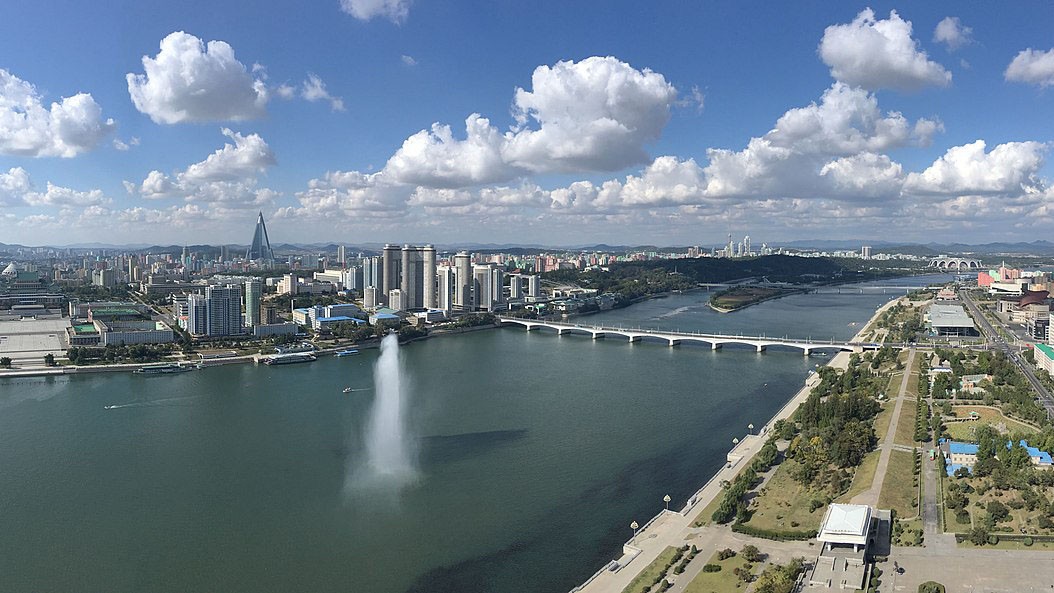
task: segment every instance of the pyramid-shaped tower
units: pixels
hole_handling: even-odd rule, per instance
[[[256,225],[252,242],[246,254],[246,259],[251,260],[274,260],[274,255],[270,245],[266,228],[262,212],[260,212]]]

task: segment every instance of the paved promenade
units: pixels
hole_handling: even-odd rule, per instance
[[[905,395],[911,378],[914,362],[915,352],[912,348],[909,352],[905,366],[904,373],[895,401],[891,419],[885,436],[881,444],[880,456],[871,487],[867,490],[852,498],[851,503],[856,504],[863,504],[877,507],[879,498],[881,492],[892,451],[896,448],[894,440],[900,417],[901,411],[906,399]]]

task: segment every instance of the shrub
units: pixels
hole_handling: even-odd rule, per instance
[[[727,548],[719,551],[717,556],[719,560],[725,560],[735,556],[736,552],[729,548]]]
[[[812,499],[809,504],[809,512],[811,513],[824,506],[825,503],[821,500],[817,499]]]
[[[964,509],[960,509],[960,510],[956,512],[955,519],[957,523],[965,525],[970,524],[971,521],[969,512]]]
[[[994,545],[998,544],[999,540],[999,536],[995,534],[989,534],[987,538],[987,543],[990,545]]]
[[[759,550],[756,546],[748,544],[744,546],[740,553],[745,560],[752,563],[757,562],[761,560],[761,554]]]
[[[703,572],[713,573],[714,572],[718,572],[723,568],[718,564],[708,563],[703,566]]]
[[[1032,546],[1034,542],[1033,538],[1030,536],[1026,536],[1023,540],[1023,544],[1026,546]]]
[[[942,584],[932,581],[928,581],[919,585],[918,589],[918,593],[945,593],[945,588]]]

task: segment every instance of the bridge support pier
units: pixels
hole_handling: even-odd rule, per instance
[[[711,349],[715,351],[721,349],[722,345],[719,343],[713,342],[715,343],[711,343]]]
[[[803,351],[804,356],[806,357],[810,356],[811,353],[811,349],[809,348],[804,348]]]
[[[530,332],[535,329],[536,326],[530,325],[526,325],[525,328],[526,332]]]
[[[596,332],[592,334],[592,339],[594,340],[603,339],[605,336],[605,334],[601,332]]]
[[[631,343],[640,342],[642,337],[638,336],[629,336],[628,340],[630,344]]]
[[[765,351],[766,347],[765,345],[758,344],[756,347],[756,351],[759,353],[761,353]]]
[[[558,334],[558,336],[562,336],[565,332],[566,331],[570,331],[563,328],[557,328]]]
[[[679,345],[680,344],[680,340],[674,339],[670,339],[668,340],[669,344],[668,343],[669,347],[674,347]]]

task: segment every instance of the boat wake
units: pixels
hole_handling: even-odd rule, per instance
[[[155,400],[145,401],[131,402],[123,404],[116,404],[104,406],[104,410],[110,410],[126,408],[155,407],[167,407],[184,406],[188,404],[178,402],[187,402],[193,400],[199,399],[204,396],[193,396],[165,398]]]
[[[687,306],[683,306],[663,314],[659,315],[656,319],[661,319],[670,317],[674,316],[690,311],[692,307]]]

